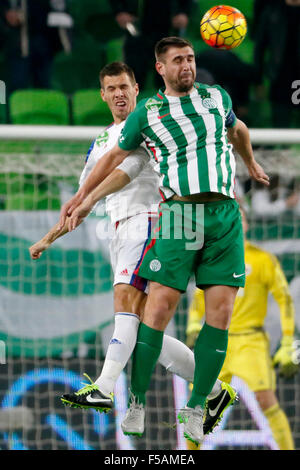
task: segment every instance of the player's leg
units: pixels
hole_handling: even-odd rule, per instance
[[[244,241],[241,217],[238,204],[233,200],[206,203],[204,208],[205,232],[205,243],[201,253],[201,261],[197,267],[195,275],[196,279],[196,285],[205,291],[205,323],[199,334],[194,350],[196,364],[193,391],[188,404],[189,407],[204,406],[205,400],[221,370],[226,354],[228,339],[228,332],[235,299],[239,286],[243,287],[245,280],[244,247]]]
[[[182,229],[182,225],[184,205],[171,201],[161,203],[159,219],[154,229],[135,272],[138,275],[151,281],[143,319],[139,328],[137,344],[133,357],[132,380],[132,391],[138,403],[145,404],[145,394],[148,388],[153,370],[162,349],[164,329],[174,314],[180,298],[181,292],[185,291],[192,271],[195,258],[195,251],[186,252],[186,241],[183,236],[179,237],[176,231],[178,227]],[[147,365],[143,364],[146,357]]]
[[[130,404],[124,419],[121,424],[122,429],[124,434],[142,436],[144,429],[146,391],[148,390],[152,374],[157,361],[161,353],[165,328],[175,312],[177,306],[180,299],[180,291],[167,287],[155,282],[150,282],[149,292],[145,307],[143,318],[139,328],[136,346],[134,350],[132,364]]]
[[[141,316],[143,312],[146,299],[147,287],[147,281],[134,272],[143,255],[147,245],[146,241],[158,217],[149,216],[146,212],[130,218],[119,225],[111,244],[111,260],[115,275],[114,286],[115,290],[114,303],[116,326],[113,336],[114,342],[109,346],[104,367],[105,374],[109,372],[110,366],[106,367],[107,360],[113,354],[115,361],[117,353],[120,358],[118,367],[115,369],[120,371],[120,363],[126,364],[135,345],[137,329],[139,325],[138,319],[124,313],[133,314]],[[174,338],[164,336],[161,354],[158,361],[172,372],[188,380],[192,379],[194,372],[194,357],[192,351],[185,345]],[[101,389],[102,384],[106,392],[113,392],[113,382],[108,380],[103,385],[103,372],[98,383]],[[126,319],[130,319],[131,325],[130,329],[125,326]],[[216,390],[219,390],[218,384],[216,384]],[[110,389],[108,386],[110,381]]]
[[[232,379],[231,360],[232,357],[235,353],[230,340],[230,335],[229,337],[227,351],[225,360],[218,378],[221,382],[221,390],[218,394],[211,398],[209,394],[206,404],[206,411],[203,429],[204,435],[211,433],[220,422],[227,408],[233,404],[239,399],[236,391],[230,384]]]
[[[151,282],[142,322],[139,327],[137,343],[134,351],[132,368],[131,391],[139,403],[145,404],[145,395],[149,385],[154,367],[161,353],[163,342],[164,330],[174,314],[181,295],[179,291],[155,282]]]
[[[79,407],[85,409],[93,408],[101,412],[108,412],[113,406],[113,393],[115,385],[121,373],[128,361],[132,353],[136,343],[137,333],[140,321],[138,314],[144,301],[145,293],[128,284],[118,284],[114,286],[114,306],[116,312],[114,316],[114,330],[106,352],[104,363],[99,377],[95,381],[79,390],[78,392],[63,395],[62,400],[63,403],[72,407]]]
[[[194,355],[193,351],[182,342],[175,338],[165,334],[164,333],[161,353],[157,361],[170,372],[179,376],[188,382],[193,383],[194,378],[195,364]],[[221,392],[221,380],[217,380],[214,385],[212,390],[208,398],[209,400],[214,398]]]
[[[162,335],[164,330],[175,311],[180,298],[180,291],[151,281],[149,295],[146,304],[143,320],[140,326],[137,340],[137,344],[134,351],[133,359],[131,383],[131,392],[130,406],[122,423],[122,429],[125,434],[134,435],[142,435],[144,430],[144,415],[145,395],[150,383],[151,377],[156,361],[166,366],[168,370],[179,375],[187,380],[192,380],[192,374],[195,368],[195,365],[192,351],[179,341],[166,335]],[[214,399],[222,390],[222,385],[220,381],[216,380],[210,398]]]
[[[102,371],[100,375],[95,382],[103,393],[107,395],[113,392],[116,381],[130,358],[136,343],[137,333],[140,322],[139,316],[143,314],[145,301],[147,297],[145,293],[130,285],[122,284],[115,285],[114,296],[115,299],[114,304],[116,313],[114,331],[109,345],[107,351]],[[158,361],[171,372],[176,374],[188,381],[193,381],[195,364],[193,352],[183,343],[178,340],[164,334],[162,348]],[[220,387],[219,382],[217,381],[214,392],[218,391]]]
[[[114,288],[114,307],[115,311],[114,320],[114,330],[109,344],[107,350],[102,370],[100,376],[96,379],[95,383],[104,394],[107,395],[113,392],[116,382],[129,359],[136,343],[137,333],[140,321],[139,317],[142,305],[145,297],[145,293],[128,284],[117,284]]]
[[[197,214],[194,206],[192,211],[186,211],[185,203],[174,201],[168,201],[161,205],[160,217],[157,226],[147,247],[146,253],[142,260],[142,264],[137,269],[138,274],[152,281],[150,285],[150,290],[145,309],[144,319],[139,329],[137,345],[134,351],[132,375],[133,408],[136,401],[143,406],[145,402],[145,394],[150,382],[153,370],[161,349],[164,329],[174,314],[182,292],[186,290],[190,276],[193,272],[198,252],[201,247],[202,239],[196,243],[191,243],[191,237],[187,236],[184,229],[189,226]],[[186,434],[193,439],[198,441],[202,440],[202,427],[203,409],[189,408],[189,413],[185,413],[182,417]],[[127,416],[122,424],[123,431],[128,431],[123,425],[130,421],[130,407]],[[143,359],[146,355],[147,363],[146,368]],[[181,238],[178,234],[178,229],[181,229]],[[191,244],[194,248],[189,250],[186,245],[190,248]]]
[[[147,285],[147,281],[140,278],[134,275],[135,268],[141,256],[145,242],[152,225],[152,219],[146,214],[139,214],[121,222],[117,226],[112,240],[110,246],[111,262],[114,273],[114,300],[115,322],[114,331],[106,353],[106,357],[100,377],[95,382],[101,390],[107,393],[112,393],[116,382],[121,372],[127,363],[133,351],[136,341],[140,320],[140,315],[144,306],[146,295]]]
[[[224,286],[212,286],[205,291],[205,295],[206,321],[200,332],[194,348],[195,363],[194,386],[189,400],[186,407],[180,411],[178,417],[180,422],[187,423],[184,434],[186,438],[196,444],[201,443],[203,438],[202,419],[207,398],[220,372],[225,359],[227,349],[228,337],[228,328],[230,321],[234,301],[237,289],[232,287]],[[218,410],[221,403],[228,396],[228,405],[234,401],[236,393],[229,385],[230,389],[223,389],[224,396],[221,396],[221,400],[216,398],[215,408]],[[197,413],[202,416],[198,418]],[[232,397],[230,393],[232,390]]]
[[[294,442],[290,426],[287,417],[285,413],[280,406],[275,394],[273,390],[260,390],[255,393],[258,402],[263,412],[267,419],[274,438],[280,450],[294,450]]]
[[[200,332],[194,348],[195,361],[196,367],[195,366],[194,387],[190,399],[187,407],[194,408],[199,405],[203,408],[207,397],[211,390],[220,372],[226,356],[228,337],[228,331],[235,298],[238,288],[229,286],[211,286],[205,290],[205,299],[206,321]]]
[[[138,215],[129,219],[126,219],[113,227],[113,235],[110,245],[110,252],[111,262],[114,274],[114,331],[107,350],[103,367],[100,375],[96,381],[74,393],[63,395],[62,400],[64,404],[84,408],[94,408],[100,411],[109,411],[113,405],[113,390],[119,376],[131,355],[135,345],[139,323],[139,314],[144,302],[147,283],[144,279],[138,280],[138,289],[131,284],[134,269],[141,254],[141,247],[145,242],[146,234],[138,234],[137,238],[130,235],[143,228],[147,228],[151,223],[147,214],[143,214],[142,220]]]
[[[206,322],[201,330],[194,349],[195,363],[194,387],[186,408],[188,413],[195,408],[203,411],[206,399],[221,370],[226,354],[228,339],[228,331],[235,298],[239,286],[243,286],[245,278],[243,230],[239,208],[236,202],[231,200],[208,203],[204,204],[204,245],[200,253],[195,274],[197,286],[205,290],[205,302]],[[229,401],[233,401],[234,397],[229,397]]]

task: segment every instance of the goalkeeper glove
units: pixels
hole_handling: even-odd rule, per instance
[[[289,378],[296,374],[298,370],[298,365],[295,361],[296,355],[296,350],[294,344],[294,338],[291,336],[284,336],[281,341],[280,347],[274,356],[273,360],[273,364],[275,367],[279,366],[279,374],[284,377]]]

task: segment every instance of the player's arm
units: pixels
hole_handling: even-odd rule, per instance
[[[194,294],[189,310],[188,315],[188,319],[186,333],[186,343],[188,347],[193,348],[195,344],[196,340],[201,329],[201,320],[205,313],[204,292],[196,287]]]
[[[265,270],[270,280],[269,289],[277,303],[279,308],[282,333],[282,337],[280,346],[273,359],[273,363],[275,366],[279,366],[279,373],[288,377],[293,375],[298,371],[298,367],[293,360],[293,356],[295,351],[294,344],[295,318],[295,313],[294,304],[290,293],[288,284],[284,273],[276,257],[271,256],[270,263],[266,263]]]
[[[79,206],[95,187],[99,184],[122,162],[130,152],[122,149],[116,144],[113,148],[102,157],[96,164],[84,183],[73,197],[66,203],[62,207],[60,213],[60,218],[59,227],[62,228],[65,224],[67,217],[71,215],[75,208]]]
[[[126,173],[119,169],[115,169],[112,173],[89,194],[79,206],[74,209],[68,221],[68,230],[71,231],[75,229],[92,210],[95,204],[101,199],[111,194],[120,190],[124,187],[130,182],[130,178]]]
[[[228,138],[236,150],[243,160],[248,170],[250,176],[257,181],[269,187],[269,178],[266,174],[261,166],[256,162],[251,144],[249,131],[246,125],[240,120],[236,118],[235,123],[232,127],[227,127],[227,132]]]
[[[139,114],[133,111],[128,117],[117,144],[99,160],[85,182],[73,198],[61,208],[60,223],[61,228],[65,224],[66,217],[71,215],[74,209],[79,206],[95,187],[103,181],[131,152],[139,147],[143,140],[140,128],[139,118]]]
[[[104,181],[97,186],[73,212],[69,220],[68,227],[69,231],[74,230],[91,211],[95,204],[101,199],[122,189],[135,178],[137,177],[149,160],[147,153],[141,149],[140,150],[129,156],[111,173],[107,177]]]
[[[68,224],[69,220],[67,218],[64,225],[61,229],[60,223],[55,224],[43,238],[31,246],[30,246],[29,250],[31,258],[35,260],[40,258],[43,252],[47,250],[54,241],[68,233]]]

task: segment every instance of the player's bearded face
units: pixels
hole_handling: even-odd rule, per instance
[[[162,73],[166,86],[166,91],[172,90],[179,93],[182,93],[190,91],[194,83],[196,75],[196,68],[193,50],[189,46],[184,48],[171,48],[166,54],[165,61],[162,69],[163,75]]]
[[[106,102],[110,109],[113,115],[114,121],[122,121],[127,118],[128,114],[135,108],[136,104],[136,99],[138,92],[138,88],[137,84],[133,84],[130,78],[125,72],[117,76],[108,76],[104,77],[103,84],[101,89],[101,93],[102,99]]]

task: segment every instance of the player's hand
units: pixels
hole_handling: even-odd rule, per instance
[[[269,177],[264,171],[262,167],[255,161],[253,161],[248,167],[248,171],[250,176],[257,181],[267,186],[269,186]]]
[[[295,361],[295,356],[296,350],[294,344],[294,338],[291,336],[286,336],[282,338],[280,347],[276,353],[273,359],[273,364],[275,367],[279,367],[279,374],[285,377],[289,378],[296,374],[299,368]]]
[[[76,193],[73,197],[62,206],[60,213],[59,225],[59,229],[63,228],[67,219],[67,217],[70,217],[75,209],[81,204],[85,197],[80,194],[81,193]]]
[[[194,347],[199,334],[199,331],[194,331],[188,334],[187,333],[186,341],[186,345],[191,349],[195,348]]]
[[[75,229],[76,227],[80,225],[84,218],[88,216],[91,211],[93,207],[93,203],[89,197],[87,197],[77,208],[73,210],[71,217],[69,218],[68,225],[68,230],[71,231]]]
[[[40,240],[29,248],[30,255],[33,260],[38,259],[39,259],[44,251],[48,249],[49,245],[49,244],[41,240]]]

